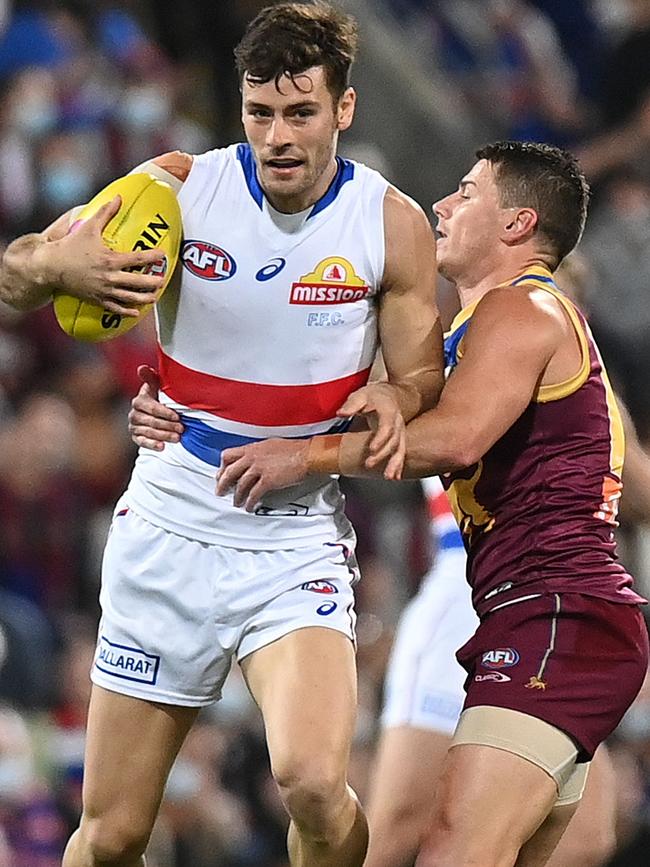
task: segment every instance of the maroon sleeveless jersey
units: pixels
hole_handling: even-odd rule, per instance
[[[646,601],[632,590],[633,580],[616,558],[614,537],[624,455],[624,434],[620,415],[603,363],[582,313],[556,287],[549,271],[536,267],[513,281],[511,285],[527,284],[549,291],[564,308],[573,324],[582,348],[582,368],[570,379],[558,385],[541,386],[524,413],[476,465],[443,477],[468,553],[468,581],[472,587],[474,605],[480,616],[500,605],[541,593],[574,592],[632,605]],[[459,313],[445,339],[446,363],[451,372],[462,356],[463,337],[479,300]]]

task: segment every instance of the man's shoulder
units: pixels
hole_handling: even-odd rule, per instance
[[[182,182],[186,181],[195,162],[211,162],[237,157],[241,145],[235,144],[230,146],[211,149],[199,154],[191,154],[178,150],[168,152],[154,158],[152,162],[171,174]]]

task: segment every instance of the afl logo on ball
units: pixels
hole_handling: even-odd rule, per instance
[[[181,256],[184,267],[197,277],[210,281],[227,280],[236,273],[237,266],[235,260],[223,249],[204,241],[196,240],[187,240],[184,244]]]
[[[500,669],[514,666],[519,662],[520,656],[518,652],[512,648],[499,648],[482,653],[482,666],[491,669]]]

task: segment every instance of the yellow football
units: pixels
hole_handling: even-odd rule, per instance
[[[147,273],[165,273],[165,282],[158,296],[164,291],[177,263],[182,233],[182,218],[176,195],[171,186],[147,173],[136,173],[117,179],[102,190],[82,210],[69,231],[74,231],[78,224],[90,218],[100,207],[119,195],[121,199],[120,209],[103,230],[102,236],[105,243],[112,250],[124,252],[157,248],[164,252],[165,258],[162,263],[147,267]],[[140,317],[121,316],[99,306],[64,293],[55,293],[53,302],[56,318],[64,331],[78,340],[96,342],[114,339],[135,327],[154,305],[150,304],[140,308]]]

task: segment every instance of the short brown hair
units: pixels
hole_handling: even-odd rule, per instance
[[[350,69],[355,58],[358,42],[357,26],[354,18],[327,3],[284,2],[264,8],[251,22],[235,51],[236,64],[240,82],[245,78],[249,83],[260,84],[274,80],[277,87],[283,75],[295,76],[312,67],[321,66],[325,69],[327,86],[337,101],[349,85]]]
[[[476,152],[477,159],[490,161],[494,169],[502,207],[529,207],[534,209],[538,216],[537,230],[550,244],[556,256],[556,267],[578,243],[584,228],[589,197],[589,186],[575,157],[567,151],[547,144],[515,141],[504,141],[487,145]]]

